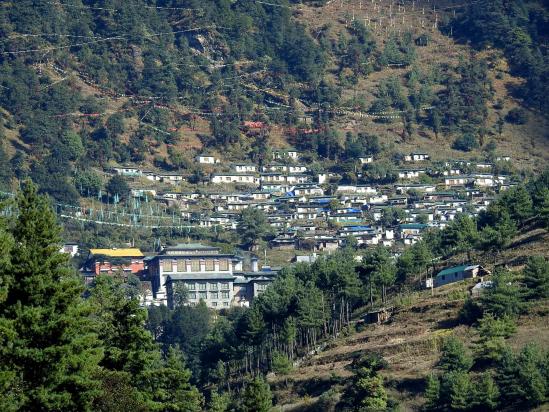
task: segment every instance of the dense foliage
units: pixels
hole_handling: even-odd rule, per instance
[[[130,410],[149,411],[199,411],[203,401],[201,394],[190,383],[190,374],[177,347],[171,345],[163,355],[153,337],[144,327],[147,312],[139,306],[139,301],[127,295],[120,279],[100,276],[87,292],[87,299],[83,299],[84,288],[68,262],[67,256],[59,252],[59,229],[46,198],[37,195],[35,187],[28,183],[18,196],[14,205],[17,211],[16,217],[0,221],[0,322],[2,341],[0,353],[0,404],[5,411],[30,410],[97,410],[108,411],[119,410],[121,403]]]
[[[546,113],[547,109],[548,77],[547,51],[545,46],[548,36],[548,24],[549,16],[546,5],[540,1],[492,0],[484,0],[471,3],[463,14],[458,16],[454,22],[457,34],[469,40],[477,47],[495,46],[503,50],[513,73],[525,78],[526,82],[520,91],[521,97],[528,103]]]

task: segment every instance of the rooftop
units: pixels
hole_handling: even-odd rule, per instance
[[[437,277],[456,273],[461,272],[470,268],[474,268],[476,266],[474,265],[467,264],[463,265],[447,268],[441,271],[437,274]]]
[[[137,248],[129,248],[113,249],[101,248],[99,249],[90,249],[90,254],[95,255],[103,255],[111,257],[144,257],[143,253]]]

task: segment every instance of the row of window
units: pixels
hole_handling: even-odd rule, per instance
[[[206,291],[202,291],[196,292],[192,291],[188,293],[188,298],[192,300],[201,299],[206,299],[208,298],[208,294]],[[229,299],[230,295],[228,291],[223,291],[221,292],[209,292],[209,297],[211,299]]]
[[[174,265],[174,260],[162,260],[162,268],[163,272],[173,272],[175,267],[177,272],[201,272],[201,260],[197,259],[193,259],[191,260],[176,260]],[[215,260],[211,259],[203,260],[205,271],[215,271]],[[229,259],[218,259],[219,271],[229,271]],[[190,265],[190,271],[188,269]]]
[[[202,291],[208,290],[213,291],[217,291],[218,289],[225,290],[229,290],[230,286],[228,282],[222,282],[218,284],[217,282],[200,282],[196,283],[192,282],[185,282],[185,286],[189,291],[193,291],[197,290]]]

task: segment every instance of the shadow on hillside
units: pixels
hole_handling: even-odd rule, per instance
[[[387,387],[388,386],[393,388],[399,392],[420,393],[424,391],[425,387],[425,378],[421,377],[417,378],[405,378],[397,380],[392,380],[387,383]]]
[[[308,396],[313,397],[317,397],[321,395],[330,389],[333,385],[338,384],[340,380],[336,377],[326,378],[321,378],[313,377],[312,379],[304,381],[298,383],[294,383],[295,392],[301,397]]]
[[[460,324],[457,318],[447,318],[449,319],[444,319],[437,322],[436,327],[436,329],[448,329],[456,327]]]
[[[507,249],[511,249],[526,245],[532,243],[542,241],[546,234],[545,232],[540,232],[526,237],[511,244]]]

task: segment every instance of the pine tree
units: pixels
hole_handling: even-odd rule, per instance
[[[8,364],[0,363],[0,410],[8,412],[19,410],[21,403],[20,394],[18,390],[19,382],[17,378],[17,371],[9,366]],[[10,276],[4,275],[10,273],[10,253],[13,246],[13,240],[8,232],[4,221],[0,219],[0,308],[3,308],[4,303],[8,296],[10,287],[14,279]],[[12,347],[16,338],[16,333],[13,319],[9,319],[0,314],[0,359],[7,359],[10,355]]]
[[[152,335],[144,328],[146,317],[146,310],[140,307],[138,299],[128,299],[120,279],[109,276],[98,276],[89,291],[89,300],[93,304],[98,322],[98,330],[104,345],[104,356],[100,365],[109,370],[123,371],[131,374],[135,382],[139,381],[146,370],[152,367],[158,360],[159,349],[152,339]]]
[[[230,405],[230,398],[228,393],[220,394],[215,391],[211,393],[210,400],[208,403],[207,408],[208,412],[228,412]]]
[[[442,376],[441,391],[441,398],[443,399],[444,405],[446,405],[452,410],[465,410],[469,408],[471,399],[470,400],[471,384],[468,373],[462,370],[455,370],[446,373]]]
[[[3,288],[0,300],[0,328],[8,327],[12,344],[0,350],[0,379],[6,384],[4,377],[13,379],[0,389],[11,397],[14,407],[23,410],[89,410],[92,401],[99,391],[99,382],[95,377],[102,354],[99,342],[91,324],[89,306],[84,303],[81,297],[83,289],[80,282],[69,265],[66,255],[59,253],[60,230],[46,198],[38,195],[35,186],[27,182],[16,198],[18,215],[8,230],[17,246],[8,250],[9,265],[0,265],[0,284]]]
[[[242,242],[251,249],[253,249],[257,242],[270,232],[270,227],[268,224],[266,216],[262,210],[253,208],[246,208],[241,214],[237,228],[237,232],[241,238]]]
[[[480,336],[478,349],[477,350],[478,358],[490,361],[499,361],[504,353],[506,346],[505,339],[509,338],[516,330],[516,326],[514,321],[511,317],[507,316],[497,319],[491,313],[486,313],[479,321],[478,331]]]
[[[247,381],[245,389],[242,395],[242,403],[238,409],[239,412],[268,412],[272,406],[272,395],[268,383],[261,377],[258,376]]]
[[[426,399],[426,405],[425,405],[428,410],[436,410],[438,406],[439,402],[440,392],[440,382],[438,378],[432,374],[430,374],[427,379],[425,392],[424,396]]]
[[[351,367],[354,371],[355,375],[350,386],[346,390],[342,397],[344,404],[353,410],[362,411],[371,411],[386,410],[388,397],[384,386],[383,377],[377,372],[381,369],[387,366],[387,362],[377,354],[369,354],[360,359],[354,361]]]
[[[182,351],[173,347],[169,347],[166,359],[162,365],[145,373],[147,385],[147,390],[152,396],[154,403],[153,409],[168,412],[197,412],[202,410],[202,406],[203,400],[201,395],[195,387],[190,384],[191,372],[185,366]]]
[[[526,266],[523,271],[524,280],[523,281],[527,288],[526,296],[530,299],[544,299],[549,297],[549,262],[544,256],[535,256],[529,258]]]
[[[493,274],[493,284],[483,295],[481,300],[484,311],[491,313],[496,317],[511,316],[515,316],[521,313],[524,308],[524,303],[522,302],[521,295],[519,288],[514,281],[510,273],[503,271],[499,271]]]
[[[486,372],[481,375],[480,381],[478,383],[477,388],[475,392],[475,405],[482,410],[495,410],[498,406],[498,402],[500,394],[499,390],[494,380],[489,372]]]
[[[442,353],[438,365],[442,369],[449,371],[462,371],[466,372],[471,368],[473,361],[471,357],[467,352],[462,342],[453,335],[445,340],[442,349]]]
[[[134,393],[133,397],[144,407],[153,411],[199,411],[202,404],[202,398],[198,391],[189,383],[191,374],[186,368],[180,350],[169,349],[165,361],[161,357],[160,347],[154,341],[150,332],[145,329],[145,324],[147,313],[145,309],[140,307],[138,299],[129,297],[120,279],[109,276],[98,276],[89,291],[89,300],[94,306],[97,319],[97,328],[104,345],[104,356],[100,363],[105,372],[101,375],[102,379],[112,379],[121,389],[122,393]],[[99,398],[98,405],[106,404],[110,406],[109,399]],[[127,381],[134,389],[128,387]]]
[[[533,406],[543,403],[547,398],[548,383],[547,380],[547,353],[543,353],[537,345],[533,344],[528,344],[523,348],[518,357],[518,371],[519,393],[526,403]]]

